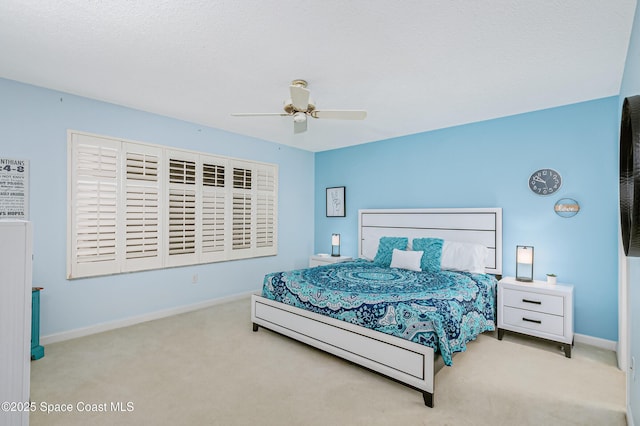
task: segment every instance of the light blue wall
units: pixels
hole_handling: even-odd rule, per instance
[[[628,305],[630,320],[628,325],[630,338],[629,343],[630,355],[636,359],[636,371],[640,360],[640,258],[628,258],[627,283],[622,283],[628,285]],[[640,8],[636,7],[634,22],[631,39],[628,51],[625,71],[620,94],[620,106],[625,97],[640,95]],[[637,425],[640,421],[640,373],[636,372],[636,378],[635,382],[628,374],[629,388],[628,400],[633,420]]]
[[[617,195],[618,181],[617,156],[618,98],[613,97],[583,103],[450,128],[315,154],[316,192],[315,252],[329,252],[331,232],[342,233],[342,254],[357,256],[357,209],[370,208],[503,207],[503,275],[515,274],[515,247],[519,244],[533,245],[535,249],[535,279],[544,279],[546,273],[557,273],[559,282],[575,284],[575,332],[605,339],[617,340],[617,279],[618,275],[617,236]],[[553,168],[562,174],[564,184],[556,195],[544,197],[533,194],[527,185],[529,175],[539,168]],[[346,185],[347,218],[326,218],[324,194],[326,187]],[[554,202],[563,197],[575,198],[581,205],[581,213],[570,219],[558,217],[553,210]]]
[[[305,266],[313,247],[313,205],[314,154],[306,151],[88,99],[0,79],[0,156],[30,160],[30,217],[34,225],[34,285],[45,287],[41,297],[41,332],[44,336],[246,292],[260,288],[264,274],[268,272]],[[71,129],[233,157],[279,164],[279,256],[66,281],[67,161],[67,129]],[[193,274],[199,274],[199,284],[191,284]]]

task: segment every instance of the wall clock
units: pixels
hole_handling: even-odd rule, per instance
[[[558,191],[562,184],[562,179],[559,173],[552,169],[541,169],[533,172],[529,179],[529,188],[535,193],[539,195],[549,195]]]
[[[621,231],[625,255],[633,257],[640,257],[640,225],[638,217],[640,213],[640,164],[637,164],[640,160],[640,96],[633,96],[624,99],[621,116],[620,139],[620,166],[619,170]]]

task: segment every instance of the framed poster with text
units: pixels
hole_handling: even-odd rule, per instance
[[[0,157],[0,219],[22,219],[27,220],[29,216],[29,160],[23,160]]]

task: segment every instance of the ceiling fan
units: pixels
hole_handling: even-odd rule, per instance
[[[310,90],[307,89],[307,81],[298,79],[293,81],[289,87],[291,97],[285,102],[284,109],[285,113],[232,113],[231,116],[292,116],[294,124],[294,133],[301,133],[307,131],[307,117],[326,119],[361,120],[366,118],[367,113],[363,110],[317,110],[312,100],[310,100]]]

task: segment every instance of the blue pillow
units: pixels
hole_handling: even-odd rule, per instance
[[[438,238],[418,238],[413,240],[412,244],[415,251],[422,251],[424,252],[421,259],[421,267],[422,271],[431,272],[439,272],[441,269],[441,261],[443,240]]]
[[[373,261],[374,265],[385,267],[390,267],[392,259],[393,249],[405,250],[408,244],[408,238],[404,237],[381,237],[379,241],[378,251]]]

